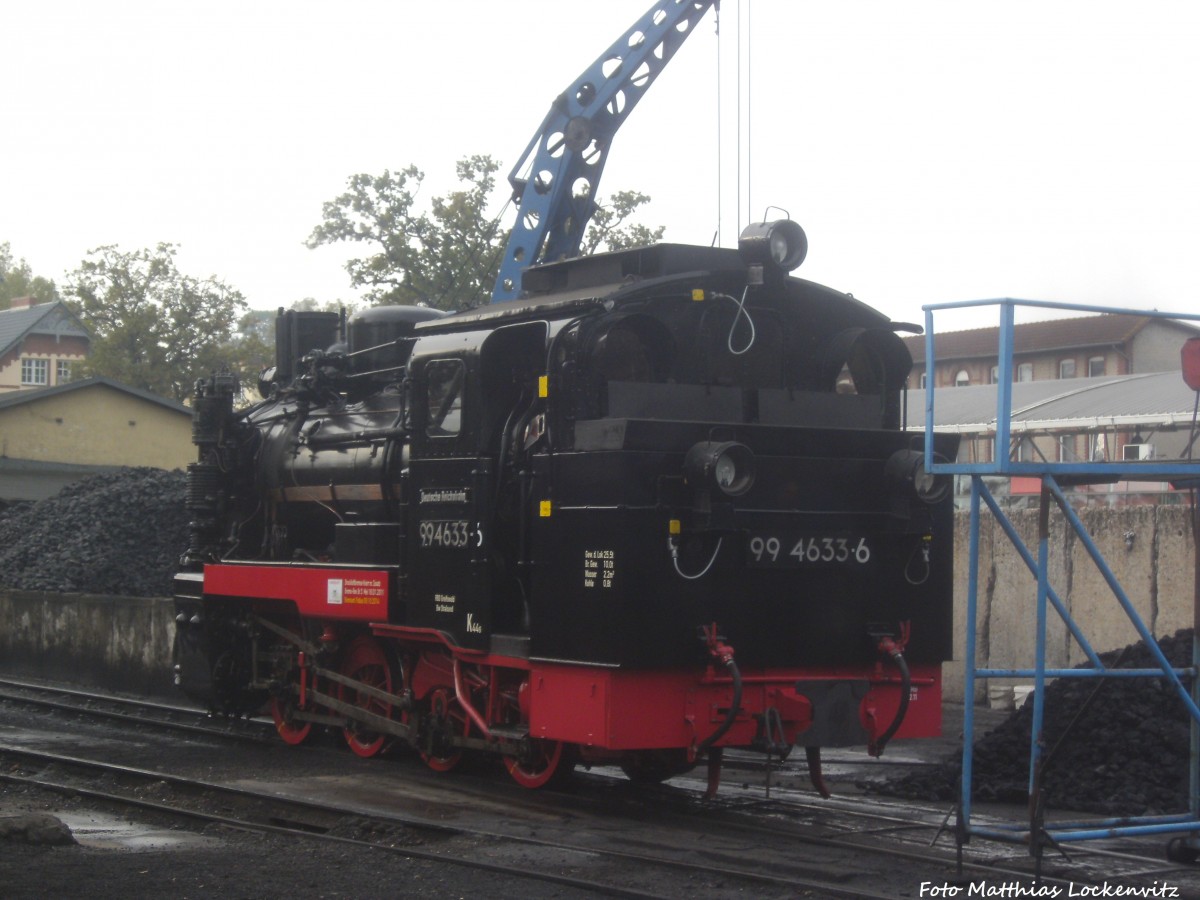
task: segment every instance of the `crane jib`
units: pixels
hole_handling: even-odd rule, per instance
[[[519,298],[522,272],[527,266],[576,256],[585,229],[595,211],[598,188],[612,137],[715,0],[693,0],[689,2],[656,3],[560,94],[508,177],[518,209],[492,294],[492,303]]]

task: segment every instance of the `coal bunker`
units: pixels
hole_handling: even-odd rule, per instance
[[[1186,812],[1188,800],[1189,719],[1183,701],[1170,683],[1160,678],[1062,678],[1047,684],[1045,701],[1044,732],[1045,762],[1043,783],[1046,808],[1120,815],[1153,815]],[[975,742],[973,756],[973,798],[978,801],[1023,802],[1027,801],[1033,695],[1001,724]],[[961,758],[956,755],[937,766],[887,782],[862,786],[882,794],[929,801],[954,801],[960,788]],[[1100,656],[1107,668],[1154,668],[1158,665],[1143,642]],[[1193,630],[1187,629],[1157,642],[1174,667],[1191,666]]]
[[[33,504],[12,504],[0,510],[0,587],[34,591],[149,597],[170,596],[172,576],[188,543],[188,514],[185,508],[185,473],[138,466],[95,475],[69,485],[52,497]]]

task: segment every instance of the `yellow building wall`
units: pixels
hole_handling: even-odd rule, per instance
[[[43,398],[0,410],[0,455],[18,459],[90,465],[147,466],[166,469],[183,468],[196,457],[191,438],[191,417],[187,414],[172,410],[104,385],[95,385]]]

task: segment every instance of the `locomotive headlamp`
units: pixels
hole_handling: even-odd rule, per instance
[[[716,488],[726,495],[732,497],[744,495],[754,485],[756,469],[753,453],[745,445],[735,442],[717,442],[707,441],[695,444],[688,452],[684,464],[685,480],[694,487]]]
[[[885,466],[885,473],[889,480],[896,484],[910,486],[920,500],[929,504],[934,504],[942,500],[949,493],[951,482],[949,476],[934,475],[925,469],[923,452],[911,450],[899,450],[891,456]]]
[[[801,225],[789,219],[756,223],[746,226],[739,237],[739,250],[746,264],[762,264],[780,272],[788,272],[796,268],[804,261],[807,251],[807,239]]]

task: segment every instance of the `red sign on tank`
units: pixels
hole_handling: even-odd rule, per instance
[[[246,564],[214,564],[204,566],[204,594],[211,595],[286,600],[295,602],[301,615],[369,621],[386,620],[391,574],[385,570],[330,568],[307,566]]]

